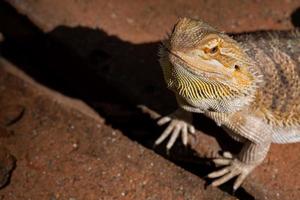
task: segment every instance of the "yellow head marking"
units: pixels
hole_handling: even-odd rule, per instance
[[[169,62],[171,66],[165,67],[165,77],[180,94],[189,98],[195,99],[204,98],[226,98],[235,95],[240,92],[244,94],[253,87],[254,77],[254,73],[251,69],[253,63],[244,51],[236,41],[203,22],[185,18],[180,20],[175,26],[173,31],[169,39],[164,46],[165,54],[165,63]]]

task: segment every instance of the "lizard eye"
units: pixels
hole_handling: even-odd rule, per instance
[[[218,51],[218,46],[216,46],[212,48],[209,50],[209,53],[214,54]]]

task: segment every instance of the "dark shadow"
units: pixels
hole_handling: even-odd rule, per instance
[[[119,129],[130,138],[151,149],[155,140],[164,128],[158,128],[155,122],[138,110],[135,106],[142,104],[163,114],[169,113],[176,108],[175,98],[165,87],[161,70],[158,62],[157,51],[159,42],[136,44],[123,41],[117,37],[108,35],[102,30],[83,27],[77,27],[73,28],[61,26],[46,34],[33,25],[27,18],[16,13],[14,9],[2,1],[0,7],[0,30],[6,39],[0,46],[2,55],[15,64],[40,83],[69,96],[83,100],[97,111],[115,128]],[[185,148],[178,144],[179,148],[175,148],[171,152],[171,156],[166,155],[163,146],[156,148],[156,152],[171,160],[186,169],[203,178],[212,168],[206,161],[194,156],[193,150]],[[238,148],[232,150],[233,141],[209,119],[199,116],[198,123],[202,126],[196,127],[204,132],[215,136],[224,150],[228,150],[236,152]],[[234,195],[241,199],[253,199],[253,197],[244,190],[240,188]],[[181,154],[194,160],[196,164],[177,161],[173,155]],[[225,191],[231,193],[232,182],[221,187]]]
[[[295,28],[296,27],[300,27],[300,7],[296,9],[291,15],[291,21]]]

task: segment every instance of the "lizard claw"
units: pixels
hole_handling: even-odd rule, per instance
[[[233,190],[237,190],[248,175],[255,167],[257,165],[247,164],[242,162],[235,158],[230,157],[232,158],[226,157],[224,155],[224,158],[218,158],[213,160],[213,162],[217,165],[227,165],[227,166],[221,169],[211,173],[207,175],[209,178],[218,178],[212,182],[212,186],[218,186],[224,183],[237,176],[237,178],[234,183]]]
[[[195,133],[195,129],[194,126],[187,122],[183,120],[179,119],[177,119],[175,115],[174,119],[172,115],[161,118],[157,123],[159,126],[163,125],[169,122],[171,123],[168,126],[161,135],[155,142],[155,145],[158,145],[162,143],[166,138],[170,136],[170,140],[168,142],[166,147],[168,151],[169,150],[170,150],[174,144],[176,140],[180,135],[181,133],[181,138],[184,145],[186,146],[188,143],[188,134],[193,134]]]

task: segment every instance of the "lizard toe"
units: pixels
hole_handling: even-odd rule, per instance
[[[209,178],[218,178],[212,182],[213,187],[214,186],[218,186],[224,183],[237,176],[237,178],[234,183],[233,189],[235,190],[239,188],[245,179],[248,175],[255,167],[255,165],[252,165],[243,163],[237,159],[224,159],[220,158],[222,159],[215,159],[214,162],[220,163],[227,166],[221,169],[211,173],[207,175]]]
[[[169,150],[170,150],[176,141],[179,136],[181,135],[181,138],[184,145],[187,146],[188,142],[188,135],[191,134],[195,133],[195,130],[193,126],[182,120],[174,119],[172,119],[168,117],[165,117],[156,122],[160,125],[162,125],[170,121],[171,121],[169,125],[155,142],[155,145],[158,145],[162,143],[166,138],[170,137],[166,147],[168,151]]]

